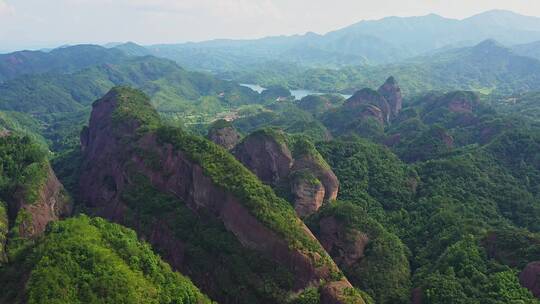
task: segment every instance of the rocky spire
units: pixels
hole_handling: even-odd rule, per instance
[[[402,97],[401,90],[397,82],[393,76],[390,76],[382,86],[378,90],[379,94],[381,94],[387,101],[390,107],[391,117],[396,117],[399,112],[401,111],[402,107]]]

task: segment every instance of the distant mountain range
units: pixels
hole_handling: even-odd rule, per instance
[[[174,60],[187,68],[219,72],[243,69],[267,61],[281,61],[311,67],[328,67],[333,68],[354,65],[395,63],[405,59],[427,54],[436,50],[475,45],[486,39],[494,39],[507,46],[530,43],[540,40],[540,18],[525,16],[508,11],[493,10],[461,20],[446,18],[433,14],[416,17],[389,17],[378,20],[362,21],[352,25],[323,35],[308,33],[302,35],[269,37],[252,40],[215,40],[196,43],[188,43],[169,45],[152,45],[142,49],[131,43],[121,45],[113,44],[116,48],[140,55],[149,54]]]
[[[395,76],[399,81],[404,91],[409,94],[430,90],[471,90],[486,93],[513,93],[540,90],[540,61],[534,58],[520,55],[513,50],[493,40],[489,39],[474,46],[441,50],[395,63],[375,66],[371,65],[352,67],[346,67],[341,69],[315,68],[308,69],[277,64],[267,65],[246,70],[223,73],[221,77],[243,82],[249,81],[267,86],[279,84],[290,87],[307,89],[315,91],[353,93],[357,90],[366,87],[374,87],[385,80],[389,75]]]
[[[473,46],[487,39],[492,39],[511,48],[517,54],[540,59],[540,18],[526,16],[504,10],[492,10],[461,20],[446,18],[433,14],[416,17],[388,17],[378,20],[362,21],[344,28],[321,35],[309,32],[303,35],[279,36],[250,40],[214,40],[195,43],[169,44],[142,46],[131,42],[125,43],[110,43],[104,46],[112,51],[105,53],[105,49],[93,45],[65,46],[49,51],[23,51],[0,55],[0,82],[25,74],[49,72],[72,72],[89,66],[106,62],[117,63],[124,58],[123,55],[138,56],[151,55],[173,60],[185,68],[220,73],[253,69],[261,69],[268,65],[274,66],[283,64],[308,68],[342,68],[352,66],[366,66],[394,64],[413,58],[435,54],[452,49]],[[82,53],[87,54],[75,62],[70,57],[77,56]]]
[[[122,51],[115,49],[108,49],[95,45],[77,45],[75,46],[62,47],[54,49],[49,52],[43,51],[22,51],[5,54],[0,54],[0,82],[15,78],[22,75],[31,74],[52,72],[69,73],[98,64],[109,63],[118,63],[126,59],[125,55]]]

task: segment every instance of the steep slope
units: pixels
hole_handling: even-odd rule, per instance
[[[314,213],[326,202],[336,199],[339,187],[339,182],[332,170],[316,149],[309,139],[305,137],[289,137],[282,130],[265,128],[252,133],[245,137],[232,151],[233,155],[262,181],[271,186],[282,196],[288,198],[293,204],[298,215],[303,218]]]
[[[51,168],[41,147],[34,143],[27,137],[21,137],[16,134],[0,135],[0,163],[2,170],[2,176],[0,180],[0,199],[2,222],[2,230],[0,238],[2,242],[0,256],[12,257],[27,246],[29,240],[34,240],[44,232],[47,224],[69,214],[71,210],[71,203],[69,198]],[[8,227],[10,231],[9,238],[5,238]],[[9,251],[5,252],[8,247]],[[4,246],[7,242],[8,246]]]
[[[397,236],[389,232],[356,204],[348,202],[337,201],[324,207],[314,216],[308,219],[309,226],[323,245],[354,285],[366,290],[375,299],[376,303],[407,303],[410,297],[411,278],[406,248]]]
[[[53,223],[44,236],[37,241],[31,251],[23,252],[4,269],[0,268],[0,282],[1,286],[0,303],[154,303],[170,303],[203,304],[212,302],[197,289],[189,279],[174,271],[153,252],[149,246],[139,241],[134,231],[98,218],[89,218],[83,215],[63,221]]]
[[[286,201],[279,198],[222,148],[208,141],[173,128],[160,126],[159,117],[143,93],[127,88],[116,88],[94,103],[90,124],[81,136],[83,159],[80,180],[80,195],[82,200],[93,213],[133,227],[160,251],[173,267],[189,275],[208,294],[223,303],[268,303],[285,302],[295,297],[290,293],[300,291],[310,286],[321,287],[321,303],[363,303],[350,284]]]
[[[228,150],[230,150],[236,146],[241,140],[241,136],[238,132],[234,127],[231,122],[224,120],[218,120],[211,125],[208,131],[207,138],[213,142],[223,147]]]

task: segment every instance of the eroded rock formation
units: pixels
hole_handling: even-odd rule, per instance
[[[176,211],[156,210],[160,217],[142,218],[139,211],[127,203],[128,189],[143,186],[136,181],[142,178],[148,181],[157,192],[154,196],[169,195],[178,200],[178,204],[184,204],[198,221],[219,223],[245,248],[255,252],[277,266],[270,268],[282,267],[291,273],[293,280],[291,286],[283,288],[295,291],[324,282],[334,282],[338,269],[309,230],[284,201],[276,197],[270,189],[263,186],[225,151],[205,140],[184,134],[179,130],[161,130],[153,131],[152,124],[158,114],[147,113],[139,116],[125,116],[121,109],[140,97],[140,93],[126,88],[116,88],[94,104],[89,127],[81,136],[84,158],[80,182],[81,198],[94,213],[134,228],[160,250],[173,267],[191,276],[203,290],[212,296],[220,295],[219,301],[225,303],[241,300],[236,297],[217,292],[216,279],[211,273],[194,273],[186,256],[191,256],[191,262],[195,263],[193,255],[188,249],[194,245],[190,240],[177,235],[167,219],[176,217]],[[267,155],[273,162],[270,170],[257,171],[272,182],[289,173],[291,161],[286,149],[277,142],[272,142],[268,148],[259,138],[252,142],[244,142],[243,151],[257,158],[253,152],[263,148],[272,152]],[[338,279],[340,288],[320,303],[345,303],[339,299],[345,288],[352,288],[347,278]],[[289,227],[286,231],[276,225],[273,214],[280,214],[276,217],[286,219],[282,225]],[[256,301],[260,303],[275,303],[277,299],[261,295]],[[236,280],[247,280],[251,284],[257,284],[259,273],[252,277],[237,277]],[[211,271],[219,271],[235,265],[215,264]],[[150,108],[148,100],[137,104],[137,109]],[[268,165],[260,159],[245,159],[257,165]],[[231,254],[225,251],[208,253],[226,257]],[[149,229],[144,229],[141,225],[144,220],[151,222]],[[233,174],[228,178],[222,179],[220,174]],[[244,182],[238,181],[238,177],[250,179]],[[356,298],[355,303],[363,303],[362,298]],[[209,149],[211,156],[201,149]]]

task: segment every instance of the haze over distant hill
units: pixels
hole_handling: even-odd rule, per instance
[[[312,67],[339,67],[353,65],[391,63],[428,53],[441,48],[472,46],[486,39],[494,39],[505,45],[523,44],[540,40],[540,18],[526,16],[504,10],[492,10],[461,20],[447,18],[433,14],[416,17],[388,17],[378,20],[362,21],[347,27],[321,35],[314,33],[307,33],[303,35],[269,37],[252,40],[214,40],[195,43],[187,43],[171,45],[153,45],[147,47],[148,53],[174,60],[187,68],[207,70],[218,72],[241,69],[267,61],[282,61]],[[134,50],[134,46],[131,44],[116,46],[121,49]],[[137,49],[138,55],[142,49]]]
[[[427,90],[451,90],[460,89],[480,91],[484,93],[496,92],[501,93],[511,93],[540,90],[540,61],[530,57],[522,56],[494,40],[489,39],[471,47],[451,48],[404,60],[398,63],[372,66],[345,67],[341,69],[333,69],[323,68],[305,69],[294,66],[280,65],[267,65],[246,70],[223,73],[222,77],[229,78],[242,82],[249,81],[266,85],[272,85],[279,84],[295,88],[303,88],[317,91],[353,93],[354,91],[367,86],[372,87],[385,80],[388,75],[394,75],[400,82],[405,92],[410,93],[416,93]]]
[[[0,54],[0,82],[18,77],[22,75],[51,72],[55,72],[68,73],[77,71],[94,65],[106,63],[118,63],[127,58],[124,53],[115,49],[108,49],[95,45],[75,45],[77,46],[59,47],[48,52],[44,51],[21,51],[5,54]]]

